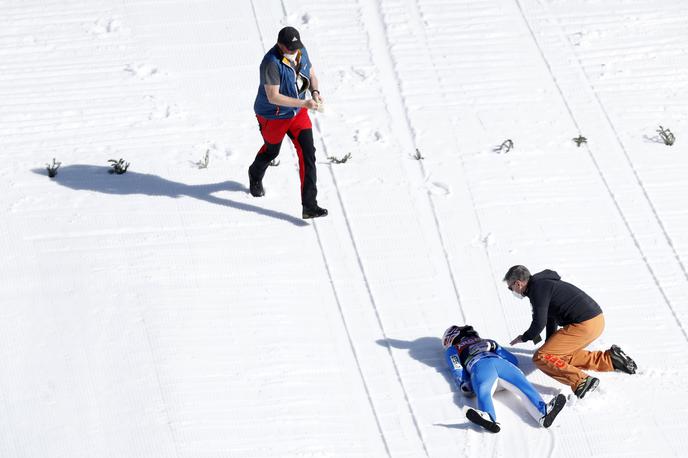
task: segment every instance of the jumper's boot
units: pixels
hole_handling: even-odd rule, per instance
[[[469,408],[466,412],[467,419],[476,424],[486,429],[491,432],[496,433],[500,431],[500,425],[496,422],[491,419],[490,415],[485,412],[475,409]]]
[[[552,399],[546,408],[547,412],[544,416],[540,418],[539,422],[542,427],[548,428],[553,422],[556,417],[566,404],[566,398],[563,394],[559,394]]]

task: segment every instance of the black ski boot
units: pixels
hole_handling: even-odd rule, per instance
[[[255,197],[261,197],[265,195],[265,192],[262,184],[262,180],[254,180],[251,175],[249,170],[249,186],[250,194]]]
[[[599,379],[591,376],[588,376],[584,381],[579,384],[574,393],[578,398],[582,399],[588,392],[592,392],[598,387],[599,383]]]
[[[557,396],[553,398],[547,406],[547,413],[541,418],[539,422],[543,427],[548,428],[553,422],[556,417],[566,404],[566,396],[562,394],[558,394]]]
[[[610,349],[608,350],[612,360],[612,364],[615,370],[623,372],[630,374],[635,374],[637,368],[637,364],[616,345],[612,345]]]
[[[467,419],[476,424],[486,429],[491,432],[497,433],[501,430],[500,425],[496,422],[492,421],[491,417],[485,412],[480,411],[475,409],[469,408],[466,412]]]
[[[302,218],[305,219],[309,219],[314,218],[323,217],[328,215],[328,210],[315,205],[314,207],[309,208],[303,207]]]

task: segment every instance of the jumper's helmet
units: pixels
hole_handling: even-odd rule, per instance
[[[478,334],[471,325],[461,326],[453,325],[444,332],[443,339],[443,347],[447,349],[457,341],[459,341],[467,337],[478,336]]]

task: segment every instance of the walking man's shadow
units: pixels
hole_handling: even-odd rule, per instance
[[[121,195],[138,194],[176,198],[186,196],[212,203],[244,211],[249,211],[288,222],[298,226],[308,226],[306,222],[296,217],[280,212],[263,208],[253,205],[215,196],[212,194],[220,191],[245,192],[249,191],[243,184],[232,181],[228,181],[204,185],[189,185],[168,180],[155,175],[129,172],[116,176],[109,176],[109,167],[80,164],[76,164],[60,168],[59,173],[52,179],[61,185],[76,190],[89,190],[109,194],[117,194]],[[45,174],[45,169],[33,169],[34,173]]]
[[[463,410],[464,406],[473,407],[475,398],[467,398],[461,393],[452,377],[444,357],[444,351],[441,338],[432,337],[422,337],[412,341],[407,341],[388,338],[375,341],[380,345],[400,349],[408,350],[409,356],[433,368],[442,375],[450,386],[454,395],[453,399],[456,406]],[[520,369],[527,375],[536,369],[532,359],[533,351],[507,347],[503,347],[517,356]],[[502,399],[530,425],[530,417],[518,403],[510,396]],[[461,429],[481,430],[481,428],[467,421],[463,423],[451,424],[436,423],[435,426],[443,426],[448,428]],[[559,392],[555,389],[530,382],[542,394],[550,394],[554,395]]]

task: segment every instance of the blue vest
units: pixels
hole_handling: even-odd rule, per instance
[[[296,71],[282,55],[277,45],[265,54],[263,61],[275,61],[278,65],[280,76],[280,93],[289,97],[301,99],[305,99],[305,89],[300,95],[298,92]],[[268,101],[264,86],[263,84],[259,84],[258,92],[254,104],[254,110],[256,114],[269,119],[288,119],[294,117],[300,108],[296,107],[285,107],[272,104]],[[309,86],[311,65],[306,49],[302,47],[301,51],[300,68],[299,72]]]

